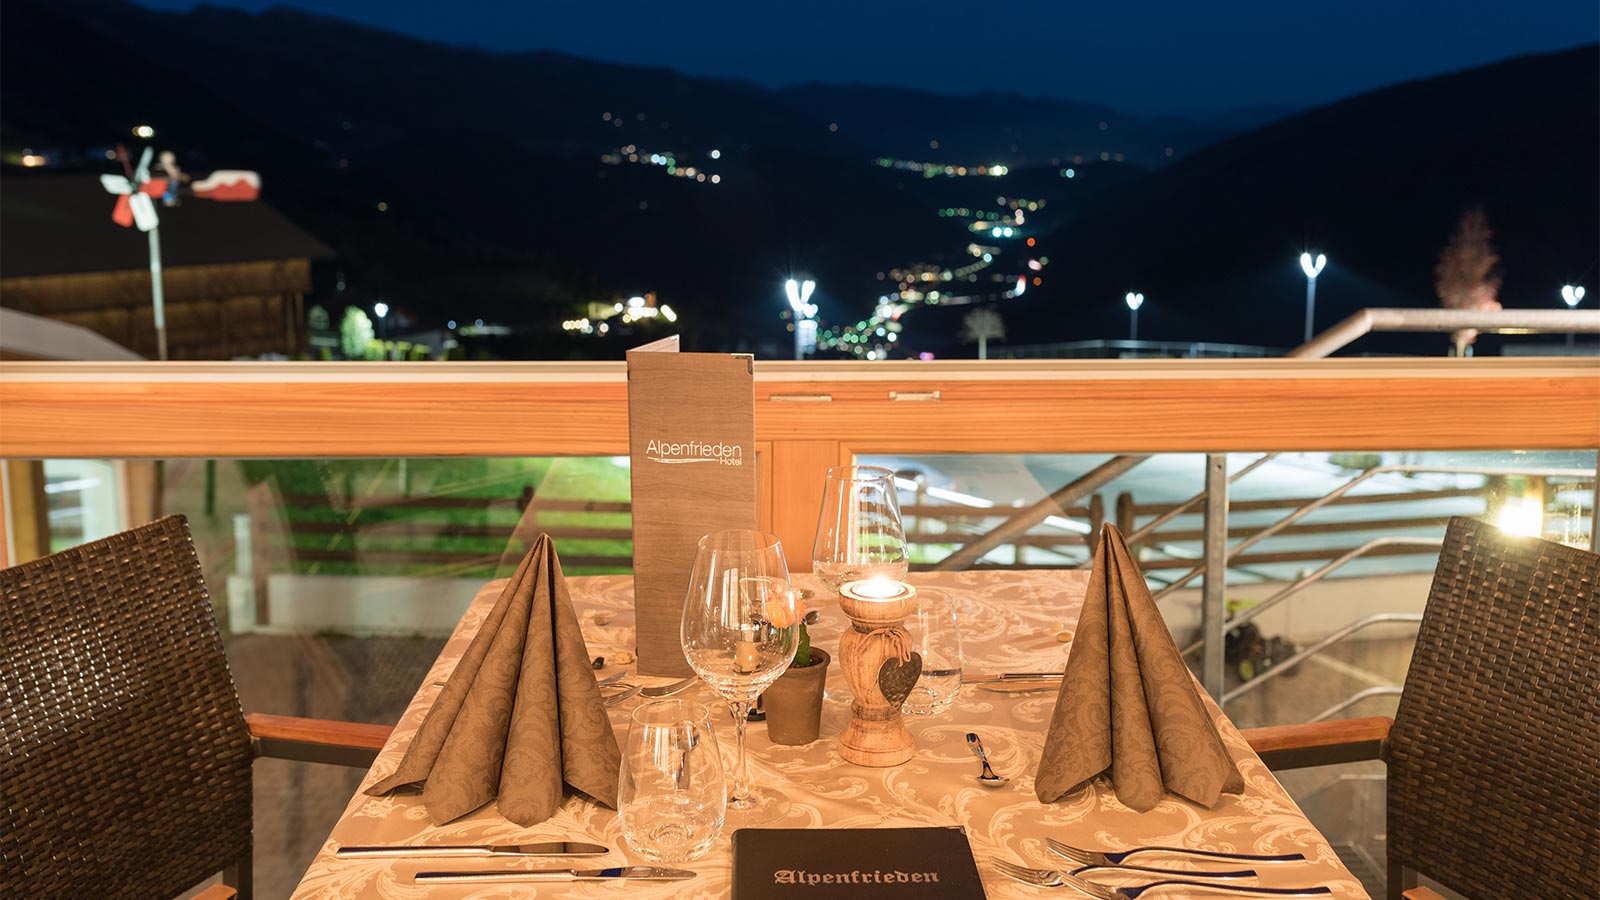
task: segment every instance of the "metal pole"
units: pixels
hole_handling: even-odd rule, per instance
[[[1226,606],[1227,532],[1229,486],[1226,454],[1208,454],[1206,465],[1206,503],[1204,521],[1205,538],[1204,549],[1206,567],[1202,596],[1202,638],[1204,642],[1201,664],[1201,681],[1207,692],[1220,703],[1223,697]]]
[[[1130,309],[1130,342],[1137,341],[1137,321],[1138,309]]]
[[[804,356],[801,331],[799,326],[800,322],[800,318],[797,312],[794,317],[794,358],[798,361],[803,360]]]
[[[1309,343],[1313,336],[1315,290],[1316,276],[1309,276],[1307,280],[1306,299],[1306,308],[1303,343]]]
[[[153,321],[156,334],[158,359],[165,362],[168,357],[166,327],[164,313],[164,300],[162,274],[161,253],[157,227],[148,231],[149,256],[152,285],[153,309]]]

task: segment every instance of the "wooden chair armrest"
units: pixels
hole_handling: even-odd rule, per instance
[[[1443,896],[1425,887],[1416,887],[1403,892],[1401,896],[1407,900],[1446,900]]]
[[[284,716],[257,713],[247,715],[246,720],[258,756],[310,762],[335,764],[363,768],[370,767],[379,752],[385,745],[393,729],[389,726]]]
[[[234,900],[237,896],[235,889],[226,885],[216,884],[193,896],[190,900]]]
[[[1354,761],[1379,759],[1394,720],[1388,717],[1364,718],[1245,729],[1242,734],[1269,768],[1276,770],[1326,765]]]

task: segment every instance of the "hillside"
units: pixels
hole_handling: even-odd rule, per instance
[[[1326,252],[1331,262],[1319,280],[1317,322],[1323,328],[1363,306],[1435,306],[1432,267],[1464,207],[1483,204],[1502,255],[1505,279],[1500,298],[1507,307],[1552,308],[1561,284],[1594,272],[1600,236],[1600,50],[1590,46],[1556,54],[1533,56],[1387,88],[1294,116],[1204,149],[1108,197],[1041,241],[1065,266],[1052,266],[1053,279],[1008,312],[1008,318],[1036,320],[1059,340],[1126,335],[1127,312],[1119,300],[1128,289],[1146,293],[1139,334],[1150,339],[1246,341],[1281,346],[1297,344],[1303,318],[1304,278],[1294,260],[1304,248]],[[1367,338],[1360,349],[1420,347],[1436,354],[1443,338]]]

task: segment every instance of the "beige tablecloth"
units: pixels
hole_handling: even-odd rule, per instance
[[[968,833],[990,898],[1062,897],[1062,892],[1022,885],[993,869],[994,857],[1045,869],[1066,867],[1045,848],[1046,835],[1083,847],[1122,848],[1145,843],[1256,853],[1304,853],[1307,863],[1256,864],[1262,886],[1328,885],[1336,897],[1365,898],[1367,894],[1226,718],[1213,706],[1218,726],[1246,781],[1246,790],[1209,810],[1170,796],[1148,813],[1136,814],[1118,802],[1109,784],[1099,783],[1056,804],[1040,805],[1032,784],[1056,693],[1050,691],[1008,696],[967,686],[953,708],[940,716],[907,719],[918,744],[915,757],[904,765],[878,770],[843,763],[831,740],[843,730],[849,707],[837,701],[825,704],[822,739],[805,747],[774,746],[759,723],[749,729],[750,768],[756,784],[788,798],[787,817],[766,826],[861,828],[961,824]],[[684,865],[700,877],[681,883],[593,883],[417,886],[413,873],[444,868],[527,868],[561,863],[515,859],[447,860],[340,860],[332,854],[341,844],[434,843],[515,843],[560,839],[598,842],[615,848],[609,856],[580,863],[589,867],[648,863],[629,854],[615,811],[570,797],[550,820],[534,828],[519,827],[499,817],[491,806],[442,827],[431,826],[417,791],[405,790],[376,798],[357,793],[292,897],[451,900],[458,898],[727,898],[732,863],[727,836],[704,858]],[[1076,622],[1088,572],[1010,571],[920,574],[909,579],[921,589],[946,591],[955,599],[963,633],[966,672],[1061,671],[1069,646],[1055,636]],[[503,586],[498,580],[480,591],[363,783],[363,789],[393,770],[438,691]],[[572,593],[591,651],[609,656],[632,645],[631,577],[600,576],[571,578]],[[1012,780],[999,790],[984,789],[972,778],[978,767],[965,745],[966,731],[980,732],[996,770]],[[813,641],[832,652],[846,621],[826,590],[814,590],[823,619],[813,630]],[[636,698],[613,709],[613,723],[622,738]],[[683,696],[718,704],[715,694],[701,686]],[[718,735],[730,763],[733,731],[730,723]],[[1143,864],[1183,867],[1178,858],[1150,856]],[[829,688],[845,689],[838,665],[830,666]],[[818,588],[807,575],[798,584]]]

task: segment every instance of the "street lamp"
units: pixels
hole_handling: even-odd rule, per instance
[[[1137,341],[1137,314],[1145,299],[1143,293],[1128,292],[1125,297],[1125,301],[1130,311],[1130,341]]]
[[[1576,309],[1586,294],[1584,286],[1567,284],[1561,288],[1561,297],[1569,309]],[[1573,349],[1575,345],[1575,334],[1570,332],[1567,335],[1567,349]]]
[[[809,302],[816,285],[814,280],[808,279],[801,282],[791,278],[785,282],[785,294],[794,314],[795,360],[802,360],[806,352],[815,348],[816,325],[815,316],[818,310],[816,305]]]
[[[1304,330],[1304,342],[1310,342],[1313,336],[1314,305],[1316,280],[1328,260],[1324,254],[1319,253],[1314,257],[1308,252],[1304,252],[1300,257],[1300,264],[1307,278],[1305,323]]]
[[[387,303],[379,301],[373,307],[375,313],[379,321],[379,336],[380,340],[384,339],[386,335],[386,329],[385,325],[386,317],[389,311],[389,307]]]

